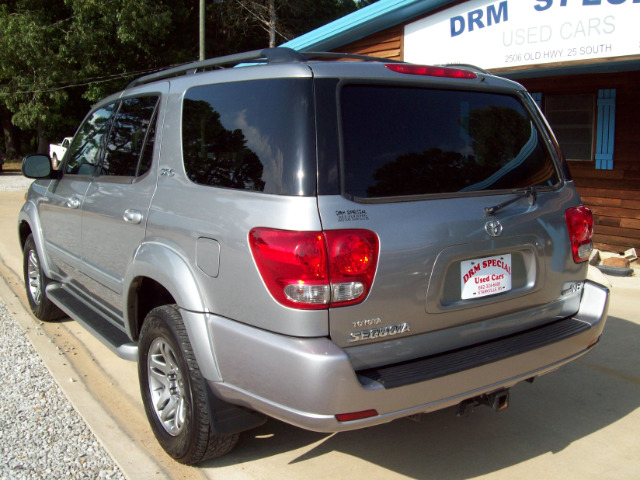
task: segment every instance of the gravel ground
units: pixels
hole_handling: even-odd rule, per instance
[[[5,305],[0,300],[0,480],[107,479],[125,479],[123,474],[69,402]],[[32,181],[18,174],[2,173],[0,177],[0,191],[13,191],[26,190]]]
[[[0,191],[7,191],[26,190],[33,181],[32,179],[29,179],[21,175],[2,173],[0,176]]]
[[[45,479],[125,479],[123,475],[61,391],[37,353],[3,303],[0,303],[0,480]]]

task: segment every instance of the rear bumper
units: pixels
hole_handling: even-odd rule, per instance
[[[605,324],[609,299],[609,289],[597,284],[586,281],[579,310],[576,315],[545,327],[463,350],[404,364],[369,371],[355,372],[345,352],[327,338],[300,339],[270,333],[215,316],[208,316],[208,325],[222,382],[209,380],[211,387],[222,398],[232,403],[248,407],[291,424],[314,431],[331,432],[350,430],[383,423],[412,414],[432,411],[458,404],[463,400],[499,389],[511,387],[520,381],[549,372],[585,354],[597,343]],[[367,419],[348,422],[338,422],[336,414],[364,411],[375,409],[379,415]]]

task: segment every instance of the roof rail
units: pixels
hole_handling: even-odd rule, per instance
[[[474,71],[474,72],[489,75],[491,75],[491,73],[484,69],[480,67],[478,67],[472,64],[460,63],[447,63],[449,64],[444,64],[439,66],[446,67],[461,68]]]
[[[385,58],[363,55],[332,52],[301,52],[285,47],[276,47],[223,56],[186,64],[153,73],[134,80],[128,84],[127,89],[164,79],[176,77],[180,75],[193,73],[214,67],[233,66],[246,63],[250,64],[261,63],[273,64],[278,63],[302,63],[314,58],[323,59],[348,59],[392,63],[402,63],[401,61]]]
[[[278,47],[252,51],[213,58],[186,64],[147,75],[134,80],[126,87],[127,89],[159,80],[176,77],[182,74],[195,73],[200,70],[221,66],[235,65],[248,62],[255,63],[290,63],[303,62],[308,61],[306,57],[295,50],[284,47]]]

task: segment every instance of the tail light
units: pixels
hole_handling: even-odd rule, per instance
[[[392,71],[404,74],[428,76],[449,78],[470,79],[477,79],[477,74],[471,71],[461,69],[445,67],[419,65],[411,64],[395,63],[393,64],[385,64],[385,67]]]
[[[378,237],[372,232],[367,230],[333,230],[322,232],[304,232],[280,230],[267,228],[254,228],[249,234],[249,242],[254,259],[262,278],[273,297],[282,304],[290,307],[304,309],[319,309],[350,305],[362,302],[368,294],[374,279],[379,251]]]
[[[576,263],[584,262],[588,260],[592,250],[593,222],[593,216],[591,210],[587,207],[583,205],[571,208],[565,211],[566,222],[568,227],[570,240],[572,249],[573,258]]]

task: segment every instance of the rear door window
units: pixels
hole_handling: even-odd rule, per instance
[[[532,187],[552,187],[558,184],[559,176],[541,135],[525,108],[516,97],[502,94],[389,86],[346,85],[340,93],[343,148],[343,192],[355,198],[379,198],[450,194]]]
[[[153,139],[155,132],[153,124],[158,97],[150,96],[125,99],[121,103],[109,135],[101,168],[101,175],[134,177],[143,174],[150,168],[150,161],[153,150]]]

